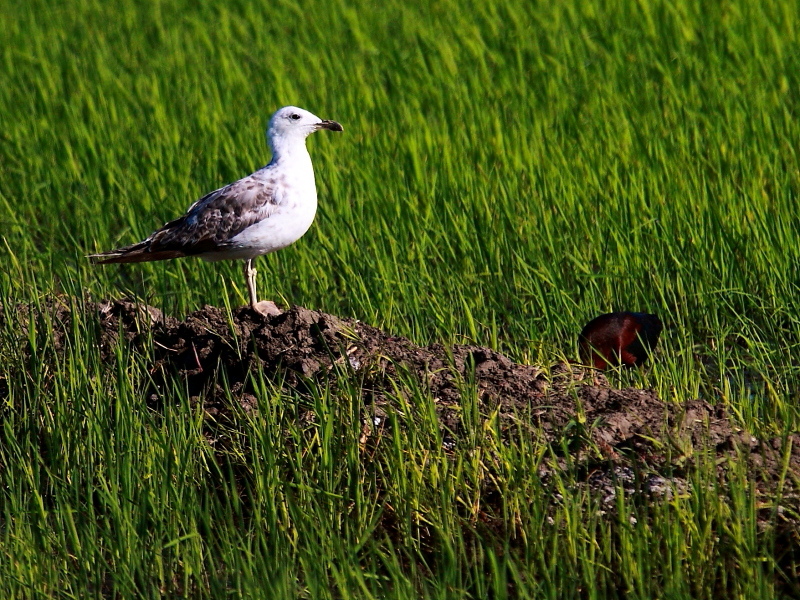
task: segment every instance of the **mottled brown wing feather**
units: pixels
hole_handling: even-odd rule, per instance
[[[188,255],[220,250],[227,247],[227,242],[250,226],[270,216],[280,204],[280,199],[273,182],[249,177],[210,193],[197,201],[184,216],[168,223],[148,238],[151,252],[178,250]]]
[[[111,251],[89,256],[97,264],[128,262],[140,262],[160,260],[223,250],[229,247],[228,241],[249,227],[273,214],[283,200],[274,179],[254,174],[208,194],[193,204],[183,216],[168,223],[141,242]]]

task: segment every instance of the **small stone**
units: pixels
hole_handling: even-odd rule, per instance
[[[265,316],[272,317],[278,316],[284,313],[273,301],[259,301],[254,308],[257,312]]]

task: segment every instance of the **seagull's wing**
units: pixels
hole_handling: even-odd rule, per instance
[[[283,200],[280,190],[273,179],[254,174],[212,192],[195,202],[182,217],[169,222],[140,243],[108,252],[90,256],[97,263],[141,262],[166,259],[218,251],[226,248],[229,240],[250,226],[270,217],[280,206]]]
[[[180,249],[189,254],[193,254],[223,249],[228,241],[250,226],[272,215],[283,201],[278,189],[272,181],[250,176],[208,194],[191,206],[185,215],[167,224],[148,238],[153,249]]]

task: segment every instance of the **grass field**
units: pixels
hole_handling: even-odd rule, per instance
[[[55,295],[100,298],[135,296],[178,317],[207,304],[240,306],[246,297],[240,264],[187,261],[93,268],[84,255],[140,240],[206,192],[245,175],[269,160],[262,128],[275,108],[292,103],[344,124],[343,135],[318,134],[309,140],[321,205],[312,230],[293,247],[258,261],[260,292],[267,297],[365,321],[421,343],[479,343],[524,362],[547,364],[575,355],[577,333],[590,316],[611,310],[656,311],[666,324],[658,359],[650,370],[613,376],[619,384],[653,387],[669,402],[701,397],[728,407],[743,427],[767,437],[800,428],[800,200],[800,9],[795,2],[730,0],[463,1],[358,3],[221,0],[217,2],[0,1],[0,304],[41,303]],[[145,358],[120,348],[114,369],[101,364],[91,324],[75,324],[65,355],[56,358],[49,328],[28,332],[29,352],[21,353],[10,324],[0,334],[0,383],[9,389],[0,421],[0,596],[7,598],[93,597],[404,598],[773,598],[783,588],[769,536],[757,536],[755,500],[744,474],[719,492],[713,468],[695,472],[697,493],[654,504],[618,507],[619,518],[600,517],[594,499],[575,491],[567,472],[559,489],[564,498],[552,518],[536,469],[549,450],[525,439],[501,444],[489,428],[476,430],[456,460],[437,449],[435,424],[423,415],[369,463],[358,455],[359,389],[319,390],[313,405],[319,418],[310,434],[296,419],[298,399],[264,384],[257,416],[243,416],[240,454],[252,469],[244,492],[202,441],[202,419],[176,380],[173,404],[157,415],[144,404]],[[492,535],[472,528],[481,480],[491,471],[502,491],[509,534]],[[400,516],[394,540],[374,529],[386,503]],[[423,545],[418,527],[434,532]],[[304,442],[289,448],[285,435]]]

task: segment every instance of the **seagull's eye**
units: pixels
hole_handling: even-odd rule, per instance
[[[293,120],[299,120],[301,118],[300,115],[296,114],[292,114],[290,118]]]

